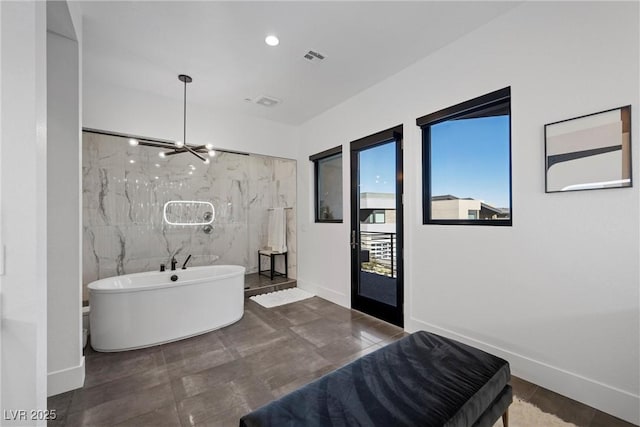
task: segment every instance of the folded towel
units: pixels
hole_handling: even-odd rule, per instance
[[[274,251],[283,253],[287,251],[286,240],[286,217],[284,208],[275,208],[270,211],[267,246]]]

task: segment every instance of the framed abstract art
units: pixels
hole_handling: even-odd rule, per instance
[[[560,121],[545,125],[546,189],[546,193],[610,188],[631,187],[631,105]]]

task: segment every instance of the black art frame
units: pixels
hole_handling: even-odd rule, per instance
[[[545,193],[551,193],[620,188],[630,188],[634,185],[632,181],[631,122],[631,105],[624,106],[550,123],[544,126],[545,150]],[[611,170],[606,163],[602,161],[602,167],[597,167],[598,156],[602,157],[618,151],[621,155],[619,169]],[[574,163],[575,176],[561,180],[556,178],[557,167],[564,167],[563,174],[571,173],[571,163]],[[591,160],[590,168],[576,165]],[[582,179],[582,183],[579,175],[590,175],[589,179]],[[619,122],[620,126],[620,133],[613,132]],[[616,114],[619,114],[620,121],[616,124]],[[552,166],[558,166],[551,172]],[[602,171],[601,178],[596,177]],[[580,168],[588,173],[581,172]],[[569,123],[571,128],[566,127]]]

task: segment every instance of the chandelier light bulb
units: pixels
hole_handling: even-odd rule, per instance
[[[216,155],[216,151],[214,150],[209,150],[208,153],[209,157],[214,157]]]
[[[167,157],[166,156],[165,152],[160,152],[159,155],[159,157],[163,158]]]
[[[209,164],[210,162],[210,160],[209,159],[205,159],[204,162],[205,164]]]
[[[208,150],[213,150],[214,147],[212,143],[207,143],[206,145],[205,143],[205,148]]]
[[[184,146],[184,142],[182,141],[176,141],[175,144],[176,147],[179,148],[183,147]]]
[[[137,146],[139,143],[140,142],[136,139],[132,138],[128,140],[129,144],[129,145],[133,146]]]

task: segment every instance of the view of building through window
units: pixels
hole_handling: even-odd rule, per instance
[[[502,219],[510,217],[509,124],[509,115],[504,114],[487,117],[478,117],[449,120],[430,126],[430,151],[431,219]]]
[[[397,273],[396,252],[396,181],[395,177],[396,161],[395,143],[391,142],[360,152],[360,239],[363,262],[361,266],[363,271],[395,278]]]

